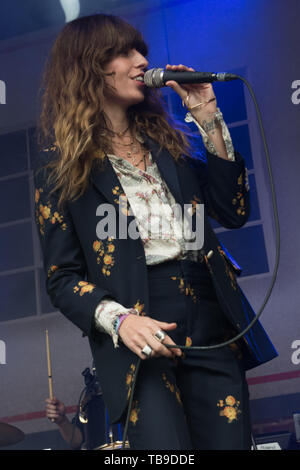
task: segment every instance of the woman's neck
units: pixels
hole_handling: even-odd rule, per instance
[[[123,133],[127,128],[128,130],[129,123],[127,114],[127,110],[124,109],[118,106],[114,106],[110,104],[110,106],[107,106],[104,112],[106,112],[105,113],[109,119],[110,125],[110,130],[114,132],[115,133]]]

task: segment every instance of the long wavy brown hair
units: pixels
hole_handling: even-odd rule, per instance
[[[107,153],[111,151],[110,143],[103,130],[110,125],[103,109],[103,98],[109,89],[105,77],[104,67],[112,59],[133,49],[138,50],[142,55],[147,56],[148,50],[140,32],[120,18],[112,15],[96,14],[79,18],[68,23],[58,35],[47,59],[40,91],[42,94],[41,111],[38,124],[38,145],[40,150],[44,148],[55,148],[55,156],[46,166],[52,169],[48,180],[53,187],[52,192],[59,190],[58,205],[60,209],[64,202],[75,199],[83,194],[88,184],[90,171],[94,161],[102,167]],[[131,131],[136,134],[144,133],[167,149],[176,160],[183,154],[189,154],[190,144],[186,133],[176,125],[168,113],[160,92],[147,88],[143,102],[128,109],[128,115]]]

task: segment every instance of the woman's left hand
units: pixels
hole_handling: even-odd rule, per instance
[[[187,84],[179,84],[173,80],[166,82],[166,86],[168,86],[174,90],[188,107],[191,107],[200,103],[205,102],[215,97],[214,91],[211,83]],[[197,113],[197,115],[201,114],[206,115],[216,112],[217,104],[215,99],[209,103],[199,107],[195,108],[195,113],[193,109],[191,114]],[[194,69],[181,64],[179,65],[168,65],[166,66],[166,70],[173,71],[191,71],[191,72],[195,71]],[[186,101],[188,96],[188,102]]]

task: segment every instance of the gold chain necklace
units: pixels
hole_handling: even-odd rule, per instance
[[[119,131],[119,132],[111,130],[112,129],[105,128],[105,130],[112,134],[114,134],[118,136],[119,137],[123,137],[125,134],[129,129],[130,125],[128,125],[128,127],[123,131]]]

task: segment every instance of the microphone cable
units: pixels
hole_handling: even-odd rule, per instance
[[[275,283],[278,271],[280,251],[280,230],[277,204],[271,165],[270,160],[270,156],[261,115],[260,111],[253,89],[247,80],[243,77],[237,74],[236,77],[244,82],[252,98],[255,108],[258,121],[266,158],[271,190],[272,202],[275,226],[275,244],[276,248],[275,257],[275,263],[270,285],[268,289],[261,307],[247,327],[242,330],[239,334],[228,340],[214,345],[200,346],[194,346],[170,345],[165,344],[163,345],[170,349],[175,348],[183,350],[192,350],[203,351],[225,347],[235,342],[244,336],[253,326],[257,322],[263,311],[269,299]],[[125,444],[127,436],[130,416],[132,408],[133,395],[136,384],[138,373],[142,359],[139,357],[132,382],[132,387],[128,405],[128,410],[125,424],[123,434],[122,450],[125,449]],[[204,250],[200,250],[200,252],[204,257],[206,264],[209,265],[208,258],[205,254]],[[228,303],[222,293],[222,289],[218,289],[225,305]],[[212,269],[210,272],[217,286],[218,282],[214,275]]]

